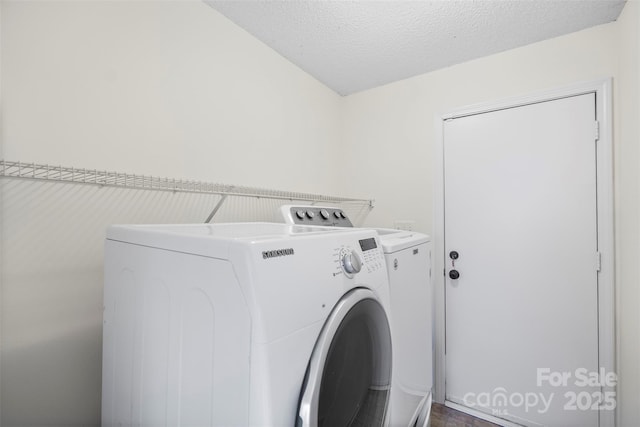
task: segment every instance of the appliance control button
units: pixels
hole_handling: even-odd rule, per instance
[[[360,255],[356,252],[346,252],[343,256],[342,261],[342,265],[345,272],[351,275],[358,273],[361,271],[363,265],[363,261]]]
[[[347,218],[344,212],[341,211],[340,214],[342,219],[346,219]]]
[[[299,210],[296,212],[296,216],[300,219],[304,219],[305,213],[303,210]]]
[[[309,210],[306,211],[306,215],[309,219],[313,219],[315,215],[313,211]]]
[[[340,219],[341,217],[341,213],[340,211],[336,211],[335,210],[334,215],[337,219]]]
[[[325,209],[321,209],[319,213],[320,213],[321,217],[326,220],[329,218],[329,214],[327,210]]]

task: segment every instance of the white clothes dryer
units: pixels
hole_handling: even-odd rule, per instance
[[[393,347],[393,375],[390,408],[390,425],[394,427],[420,426],[428,426],[432,401],[433,375],[433,291],[431,283],[431,243],[428,235],[409,231],[381,228],[376,230],[379,235],[385,258],[389,280],[391,309],[390,315]],[[354,227],[343,209],[332,207],[284,205],[280,209],[280,216],[286,223],[312,226],[349,228]]]
[[[381,426],[385,424],[391,383],[392,356],[390,328],[387,316],[389,304],[387,273],[378,235],[374,231],[357,229],[330,229],[262,223],[114,226],[108,228],[105,252],[102,426],[140,425],[211,426],[329,426],[354,425]]]

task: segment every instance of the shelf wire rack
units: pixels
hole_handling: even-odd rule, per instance
[[[298,192],[294,192],[207,182],[126,173],[101,170],[12,161],[0,160],[0,177],[92,185],[132,189],[179,192],[220,195],[222,199],[217,207],[229,196],[242,197],[251,197],[317,203],[353,203],[365,205],[373,209],[373,200],[332,196]]]

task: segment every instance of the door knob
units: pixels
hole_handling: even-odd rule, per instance
[[[460,273],[456,270],[454,269],[449,272],[449,276],[452,280],[456,280],[460,277]]]

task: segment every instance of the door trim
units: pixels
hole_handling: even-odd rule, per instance
[[[612,104],[612,78],[605,78],[499,101],[462,107],[436,116],[434,120],[436,132],[436,140],[434,156],[434,192],[433,255],[434,315],[435,325],[434,329],[435,353],[434,401],[441,403],[445,402],[445,302],[444,207],[444,122],[452,119],[543,102],[590,93],[596,93],[596,119],[599,123],[599,139],[596,145],[598,251],[601,255],[601,265],[598,274],[598,328],[599,346],[598,353],[599,365],[608,372],[616,372],[615,285],[613,158],[612,137],[613,133]],[[616,416],[620,410],[618,406],[615,411],[599,411],[600,426],[615,426]],[[616,387],[603,388],[603,391],[616,392]]]

